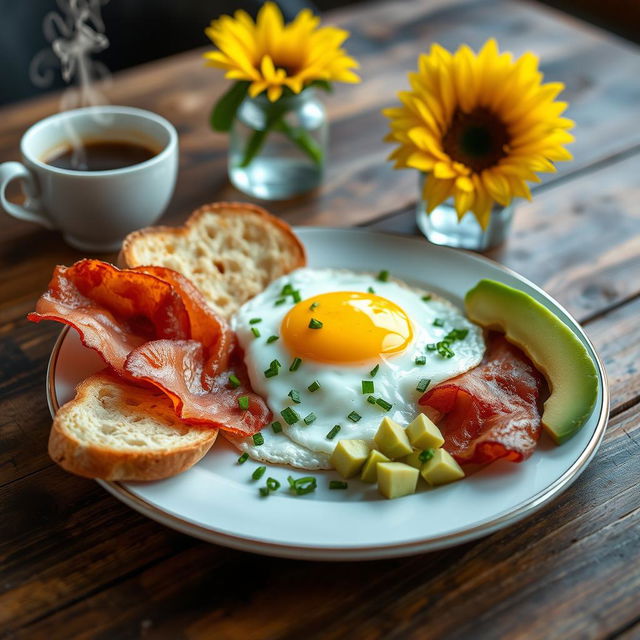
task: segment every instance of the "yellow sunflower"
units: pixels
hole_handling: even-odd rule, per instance
[[[341,45],[350,36],[348,31],[332,27],[318,27],[320,19],[307,9],[302,10],[290,24],[284,24],[282,13],[274,2],[266,2],[259,11],[256,22],[243,10],[237,10],[233,16],[221,16],[204,31],[219,50],[204,53],[208,65],[228,70],[225,76],[230,79],[250,82],[249,95],[255,97],[266,90],[269,100],[274,102],[281,96],[284,86],[297,94],[314,81],[358,83],[361,79],[351,70],[358,67],[357,61],[348,56]]]
[[[513,62],[511,54],[499,52],[496,40],[490,39],[476,56],[465,44],[453,54],[436,44],[418,59],[418,71],[409,75],[411,90],[398,93],[402,106],[385,109],[383,113],[390,119],[391,132],[384,140],[400,144],[389,157],[395,161],[395,168],[413,168],[427,173],[423,194],[428,213],[448,198],[453,197],[459,219],[468,211],[472,211],[482,227],[486,228],[494,201],[506,207],[515,196],[531,199],[527,181],[540,182],[536,172],[555,172],[554,162],[573,158],[563,146],[574,139],[568,131],[575,123],[561,116],[568,104],[554,100],[565,86],[559,82],[543,84],[537,57],[528,52]]]

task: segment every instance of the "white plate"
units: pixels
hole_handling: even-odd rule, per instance
[[[448,547],[481,537],[526,517],[557,496],[575,480],[595,454],[604,433],[608,411],[608,391],[603,367],[580,326],[550,297],[526,279],[483,257],[432,245],[423,240],[358,229],[301,228],[297,231],[308,250],[310,267],[332,267],[371,271],[384,268],[411,284],[433,290],[461,305],[463,294],[481,278],[492,278],[526,291],[560,317],[586,345],[598,367],[600,381],[598,399],[589,421],[577,435],[558,448],[543,437],[534,455],[523,464],[497,462],[459,482],[392,501],[381,498],[374,489],[352,480],[347,491],[328,490],[328,480],[338,477],[332,472],[314,472],[319,484],[316,493],[297,497],[286,491],[286,475],[304,475],[285,467],[272,466],[260,482],[249,479],[257,464],[252,461],[237,466],[237,453],[221,437],[203,460],[187,472],[166,480],[147,483],[101,483],[106,489],[129,506],[167,526],[211,542],[243,550],[294,558],[336,560],[374,559],[408,555]],[[48,377],[48,395],[52,412],[72,397],[75,384],[104,365],[95,353],[84,348],[74,331],[63,331],[52,353]],[[281,481],[284,488],[266,498],[259,497],[258,488],[269,475]]]

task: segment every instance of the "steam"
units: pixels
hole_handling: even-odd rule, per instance
[[[43,32],[50,46],[36,54],[30,64],[30,78],[34,85],[40,88],[50,87],[58,70],[68,87],[63,93],[59,104],[60,111],[81,107],[108,104],[108,100],[98,87],[97,82],[103,88],[108,88],[110,77],[108,67],[91,57],[107,49],[109,44],[101,14],[101,7],[110,0],[57,0],[58,10],[49,12],[45,17],[43,23]],[[69,140],[74,152],[73,162],[78,168],[82,168],[84,154],[79,136],[69,124],[68,129]],[[105,118],[96,114],[97,119]]]

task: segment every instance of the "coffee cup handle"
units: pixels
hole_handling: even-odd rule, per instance
[[[55,225],[53,223],[44,212],[37,196],[37,188],[32,174],[24,165],[18,162],[5,162],[0,165],[0,204],[4,211],[15,218],[39,224],[49,229],[54,229]],[[7,185],[14,179],[22,179],[25,183],[25,191],[27,198],[24,206],[13,203],[7,200],[5,193]]]

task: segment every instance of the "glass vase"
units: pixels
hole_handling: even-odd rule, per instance
[[[254,98],[246,98],[239,107],[231,130],[228,163],[229,177],[234,186],[248,195],[265,200],[277,200],[290,198],[319,187],[323,176],[328,140],[328,123],[324,106],[313,89],[309,88],[299,94],[283,97],[272,104],[264,94]]]
[[[447,200],[437,207],[428,215],[426,203],[420,196],[417,206],[416,219],[417,225],[431,243],[481,252],[500,246],[506,239],[511,227],[514,211],[513,201],[507,208],[497,204],[492,208],[488,226],[483,230],[473,214],[468,211],[459,221],[452,199]],[[420,182],[420,193],[422,194],[423,177]]]

